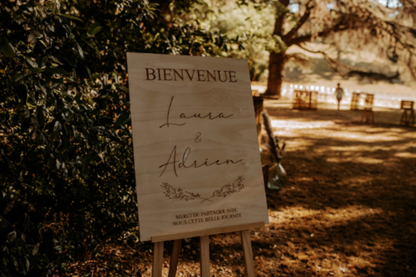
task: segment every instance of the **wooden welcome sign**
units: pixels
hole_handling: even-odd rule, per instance
[[[174,234],[176,239],[181,238],[181,234],[208,231],[203,234],[217,233],[222,228],[261,222],[268,223],[268,217],[256,128],[247,61],[226,58],[176,56],[153,54],[127,53],[134,153],[141,241],[147,241],[156,238],[169,238]]]

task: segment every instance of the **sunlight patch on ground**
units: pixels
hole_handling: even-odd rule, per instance
[[[363,176],[359,175],[361,176],[355,176],[347,178],[344,178],[342,182],[336,183],[339,184],[346,184],[350,186],[351,187],[358,186],[362,186],[368,183],[371,183],[374,179],[373,177],[367,176]]]
[[[291,214],[289,213],[293,212],[296,218],[308,217],[312,217],[317,215],[321,213],[322,211],[317,210],[307,209],[299,207],[292,207],[284,209],[281,211],[269,211],[269,220],[270,224],[274,223],[278,224],[282,223],[288,219],[292,219],[289,217],[285,214]]]
[[[401,142],[400,145],[395,145],[395,149],[404,151],[408,152],[406,150],[410,148],[415,149],[416,147],[416,142],[415,144],[416,137],[415,135],[415,137],[409,140],[405,143],[406,142]]]
[[[326,139],[329,138],[335,138],[340,140],[353,141],[362,141],[363,143],[382,142],[400,141],[404,138],[412,138],[416,137],[415,133],[411,132],[405,133],[401,136],[397,136],[397,132],[393,132],[387,128],[378,128],[363,126],[350,127],[345,131],[332,132],[331,129],[335,127],[336,123],[332,121],[318,120],[310,121],[288,120],[281,120],[273,119],[271,122],[277,136],[283,136],[290,137],[294,136],[292,131],[297,130],[302,130],[305,132],[319,130],[320,134],[320,138]]]
[[[395,145],[385,146],[376,146],[370,147],[365,144],[350,146],[317,147],[314,147],[314,153],[324,155],[331,155],[331,157],[327,159],[328,162],[339,163],[352,162],[368,164],[376,164],[388,162],[395,162],[399,161],[399,158],[416,158],[416,154],[411,152],[412,148],[415,148],[415,142],[410,142],[405,144],[403,143]],[[388,157],[382,156],[386,152],[391,152],[394,151],[398,152]],[[295,148],[301,148],[305,145],[298,143]],[[307,147],[311,147],[311,144],[308,144]],[[290,142],[291,146],[295,142]],[[378,156],[383,157],[381,158],[377,158]],[[367,153],[364,156],[363,153]]]
[[[396,153],[395,155],[396,157],[405,158],[416,158],[416,153],[404,152],[399,152],[401,153]]]
[[[279,120],[273,119],[271,123],[273,128],[277,129],[277,131],[282,130],[303,129],[316,129],[327,128],[335,125],[333,124],[336,124],[332,121],[310,121],[302,122],[298,120]]]
[[[363,143],[384,142],[399,141],[402,139],[396,135],[398,134],[388,132],[386,133],[373,134],[366,132],[352,132],[349,130],[347,131],[341,131],[328,133],[324,133],[321,137],[326,138],[336,138],[342,140],[358,141],[362,141]]]
[[[304,182],[312,182],[314,181],[313,177],[295,177],[297,178],[292,178],[295,182],[299,182],[297,181]]]
[[[349,221],[355,221],[360,219],[366,216],[372,216],[383,213],[383,209],[371,209],[367,207],[359,205],[354,205],[339,209],[329,208],[324,209],[326,210],[320,210],[306,209],[302,207],[290,207],[283,209],[280,211],[269,211],[269,220],[271,224],[281,224],[287,221],[299,219],[299,220],[303,220],[306,218],[316,217],[316,220],[321,220],[325,222],[324,225],[327,227],[338,225],[342,225]],[[309,221],[305,221],[306,226]]]
[[[309,143],[305,141],[291,140],[289,143],[288,141],[285,148],[285,152],[298,151],[306,151],[312,147],[314,147],[314,144],[311,142]]]
[[[373,147],[369,147],[365,145],[355,145],[353,146],[334,146],[326,147],[330,149],[329,150],[337,152],[342,152],[345,154],[351,154],[357,152],[358,152],[362,153],[363,151],[368,152],[387,151],[393,150],[392,149],[392,147],[385,147],[379,146]]]
[[[326,161],[333,163],[346,163],[353,162],[351,163],[374,164],[380,164],[384,163],[384,164],[393,162],[400,162],[400,158],[416,158],[416,154],[409,152],[400,152],[396,153],[389,157],[383,157],[379,158],[366,156],[359,156],[356,154],[361,152],[357,151],[356,153],[347,152],[343,152],[341,156],[337,152],[338,156],[336,157],[332,156],[332,157],[326,159]],[[374,150],[368,149],[367,152],[374,152],[370,155],[377,155],[378,150]],[[317,153],[323,153],[323,151],[314,150]]]
[[[326,213],[323,214],[323,218],[325,218],[333,222],[334,221],[343,222],[344,220],[351,221],[359,219],[366,216],[374,216],[374,215],[383,213],[383,210],[379,209],[369,209],[368,207],[358,206],[351,206],[345,209],[326,209]]]
[[[339,163],[352,162],[368,164],[377,164],[389,162],[400,162],[400,158],[416,158],[416,154],[413,152],[416,145],[412,140],[408,143],[400,143],[396,144],[390,143],[386,146],[368,146],[368,144],[363,144],[344,146],[329,146],[323,145],[315,146],[310,142],[303,143],[293,140],[288,143],[288,150],[294,149],[303,151],[312,148],[315,155],[316,154],[326,156],[330,156],[327,160],[328,162]],[[386,157],[385,152],[393,152],[390,156]]]
[[[369,164],[380,164],[385,162],[386,161],[383,157],[383,159],[378,159],[369,157],[365,157],[361,156],[359,157],[353,156],[355,157],[333,157],[326,159],[328,162],[335,163],[340,163],[351,162]]]

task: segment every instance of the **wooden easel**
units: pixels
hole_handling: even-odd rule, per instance
[[[259,222],[255,223],[234,226],[217,228],[191,232],[169,235],[152,237],[152,241],[154,244],[154,254],[152,276],[155,277],[162,277],[164,241],[174,240],[174,243],[168,276],[172,277],[176,276],[176,273],[182,239],[194,237],[200,237],[200,275],[203,277],[210,277],[209,244],[209,235],[233,232],[240,232],[244,255],[244,259],[246,268],[246,277],[254,277],[255,275],[252,250],[249,229],[259,228],[264,226],[264,222]]]

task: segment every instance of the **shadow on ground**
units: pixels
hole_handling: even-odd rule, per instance
[[[394,124],[401,111],[387,110],[376,111],[380,124],[360,124],[360,111],[337,111],[333,110],[301,111],[292,110],[272,103],[266,104],[266,109],[272,118],[272,123],[277,135],[287,141],[287,151],[282,163],[290,177],[286,187],[279,192],[267,191],[270,220],[270,224],[260,230],[251,232],[257,272],[257,276],[416,276],[416,128]],[[212,237],[212,254],[214,266],[228,268],[233,276],[244,272],[242,257],[236,255],[240,243],[236,235],[227,236],[231,243],[223,245],[226,235]],[[234,257],[232,262],[223,260],[230,256]]]
[[[258,230],[251,230],[251,237],[257,276],[416,276],[416,128],[397,125],[400,111],[396,110],[376,110],[376,124],[363,124],[359,122],[361,112],[344,110],[339,112],[330,107],[321,108],[317,111],[299,111],[290,109],[290,103],[266,101],[265,108],[271,116],[275,134],[286,141],[287,147],[282,163],[289,177],[286,186],[280,191],[267,191],[270,224]],[[120,266],[120,276],[151,276],[152,243],[144,243],[140,249],[132,249],[127,246],[105,246],[103,251],[106,255],[92,259],[82,265],[91,268],[110,261]],[[236,233],[210,236],[211,276],[244,276],[244,262],[240,238]],[[183,241],[177,276],[197,276],[199,272],[199,244],[197,238]],[[168,266],[172,243],[168,241],[165,245],[164,276],[168,275]]]
[[[268,192],[268,201],[271,224],[253,236],[255,255],[259,257],[258,276],[416,276],[416,128],[387,124],[378,124],[372,125],[355,123],[351,120],[357,116],[356,112],[317,111],[297,111],[270,106],[266,109],[274,120],[273,125],[280,138],[286,139],[288,146],[283,165],[290,177],[287,186],[280,192]]]
[[[267,191],[270,224],[259,230],[252,230],[252,241],[257,276],[416,276],[416,128],[396,125],[400,110],[376,110],[377,124],[360,124],[360,111],[337,111],[329,109],[314,111],[297,111],[271,102],[265,104],[277,136],[287,141],[287,151],[282,163],[289,176],[288,184],[279,192]],[[240,240],[237,234],[211,236],[211,274],[217,276],[244,276],[244,265]],[[194,239],[184,243],[178,274],[184,276],[199,273],[198,241]]]

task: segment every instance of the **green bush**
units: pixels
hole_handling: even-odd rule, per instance
[[[0,242],[0,276],[45,276],[66,272],[65,264],[87,252],[98,248],[105,238],[118,237],[127,232],[137,230],[137,217],[126,64],[126,51],[198,55],[220,55],[231,41],[222,35],[204,30],[184,12],[190,12],[193,1],[163,1],[158,4],[134,0],[113,0],[9,1],[0,1]]]

